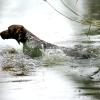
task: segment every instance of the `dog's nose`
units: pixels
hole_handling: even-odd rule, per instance
[[[0,37],[2,33],[3,32],[0,32]]]
[[[8,30],[6,30],[1,32],[0,33],[0,37],[1,35],[2,39],[9,39],[10,38],[9,35]]]
[[[3,31],[1,31],[0,34],[1,37]]]
[[[1,37],[1,33],[0,31],[0,35]]]
[[[2,32],[0,32],[0,37],[2,34]]]

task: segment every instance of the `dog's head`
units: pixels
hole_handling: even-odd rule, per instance
[[[6,30],[0,33],[0,35],[2,38],[3,39],[15,39],[19,42],[18,43],[22,42],[23,44],[26,40],[26,32],[27,32],[25,28],[21,25],[12,25],[8,27],[8,30]]]

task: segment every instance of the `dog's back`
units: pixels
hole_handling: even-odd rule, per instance
[[[27,39],[25,43],[23,43],[23,52],[26,54],[30,55],[32,57],[37,57],[42,56],[44,50],[45,52],[45,49],[54,49],[55,47],[55,49],[59,47],[55,45],[44,41],[40,39],[33,34],[31,32],[27,31],[26,36]]]

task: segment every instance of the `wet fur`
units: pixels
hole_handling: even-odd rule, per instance
[[[56,48],[58,48],[58,46],[57,46],[47,42],[40,39],[25,28],[24,26],[20,25],[12,25],[10,26],[9,26],[7,30],[1,32],[0,35],[2,38],[3,39],[15,39],[19,44],[20,42],[23,43],[23,51],[27,54],[33,57],[34,55],[34,57],[37,56],[35,57],[40,56],[43,54],[39,52],[42,51],[40,49]]]

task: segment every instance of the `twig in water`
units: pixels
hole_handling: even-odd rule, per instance
[[[95,75],[100,72],[100,68],[92,74],[91,77]]]
[[[76,12],[70,7],[66,4],[65,3],[63,0],[60,0],[65,7],[67,8],[73,13],[78,16],[81,16]]]

